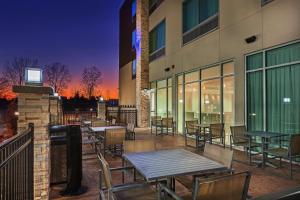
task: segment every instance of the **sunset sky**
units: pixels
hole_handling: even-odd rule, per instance
[[[108,94],[112,98],[117,98],[118,86],[118,11],[123,0],[0,0],[0,71],[2,71],[5,62],[19,56],[27,57],[38,58],[40,67],[53,62],[60,62],[69,66],[72,76],[72,80],[65,95],[69,95],[80,87],[81,73],[86,66],[97,66],[101,71],[103,75],[101,89],[104,96]]]

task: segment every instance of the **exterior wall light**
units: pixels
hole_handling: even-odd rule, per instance
[[[42,86],[43,84],[43,80],[42,69],[38,68],[26,68],[25,71],[25,84],[27,85],[31,85]]]
[[[99,102],[104,102],[104,99],[101,95],[99,98]]]

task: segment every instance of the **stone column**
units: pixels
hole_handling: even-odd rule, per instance
[[[140,127],[149,127],[149,98],[145,90],[147,90],[149,86],[149,19],[148,21],[149,12],[148,10],[149,4],[148,0],[139,0],[135,2],[137,2],[136,21],[136,31],[137,35],[136,48],[136,59],[137,63],[136,68],[136,97],[137,119],[137,125]]]
[[[60,124],[59,115],[59,105],[60,107],[59,101],[59,97],[55,96],[50,96],[50,124],[54,124],[55,125]]]
[[[97,104],[97,118],[104,120],[106,119],[106,103],[103,101],[98,101]]]
[[[52,88],[48,87],[28,86],[13,86],[13,92],[17,93],[18,101],[18,110],[19,114],[18,119],[18,131],[23,131],[27,129],[29,123],[34,123],[34,174],[34,200],[45,200],[49,199],[50,185],[50,143],[48,129],[48,125],[50,121],[50,94],[53,94]]]

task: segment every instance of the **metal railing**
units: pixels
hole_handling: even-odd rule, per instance
[[[29,200],[33,199],[33,138],[34,128],[33,124],[29,124],[29,128],[25,131],[16,135],[0,144],[0,200],[12,200],[23,199]]]
[[[87,120],[91,121],[92,119],[97,117],[97,111],[64,111],[63,114],[63,123],[64,125],[75,124],[80,124],[82,120]]]
[[[137,112],[136,108],[132,107],[108,107],[106,111],[106,118],[109,120],[113,118],[115,118],[116,119],[118,123],[126,124],[131,123],[135,124],[136,127],[137,125]]]

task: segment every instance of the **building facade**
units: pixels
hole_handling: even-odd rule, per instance
[[[185,121],[197,119],[201,123],[210,123],[225,122],[226,142],[229,143],[230,126],[245,124],[249,130],[266,130],[276,132],[295,133],[300,132],[300,41],[300,1],[296,0],[171,0],[159,1],[151,0],[149,6],[149,86],[151,90],[149,115],[167,117],[173,117],[176,122],[176,129],[179,134],[183,134]]]

